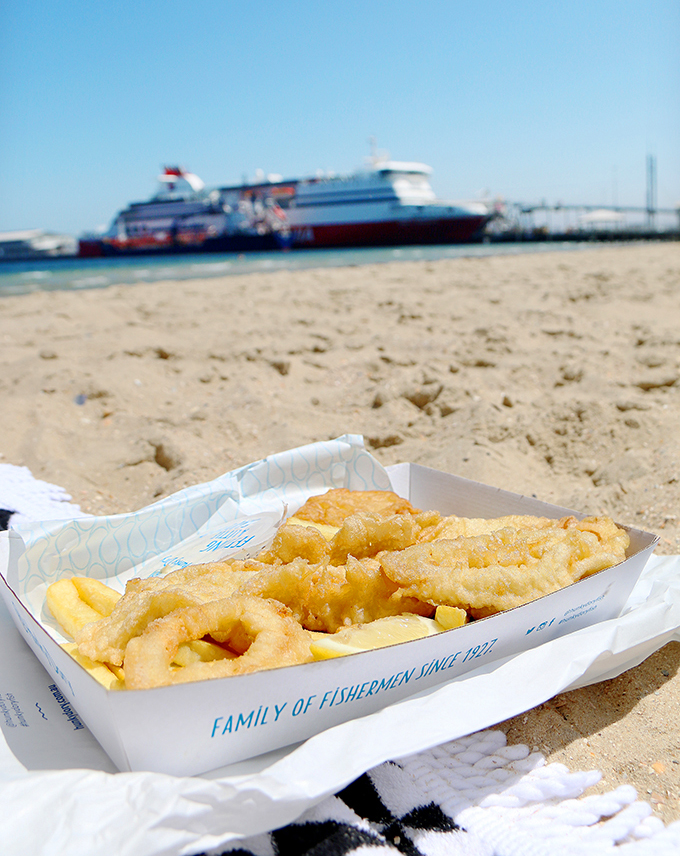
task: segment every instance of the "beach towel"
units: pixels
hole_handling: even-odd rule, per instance
[[[522,744],[508,745],[503,731],[491,728],[407,757],[386,762],[366,772],[333,796],[326,798],[287,826],[211,850],[209,854],[230,853],[239,856],[362,856],[407,854],[413,856],[557,856],[576,854],[624,856],[669,856],[680,853],[680,821],[666,826],[628,784],[602,794],[586,794],[602,778],[598,771],[573,772],[561,764],[548,763],[542,754]],[[0,464],[0,529],[31,520],[84,516],[80,508],[62,488],[34,478],[29,469]],[[160,849],[154,852],[187,856],[209,851],[184,847],[180,850]],[[89,800],[97,800],[97,794],[88,794]]]
[[[680,822],[667,827],[653,815],[650,805],[637,800],[635,789],[627,785],[605,794],[579,797],[601,778],[597,771],[575,773],[558,764],[547,764],[541,753],[531,753],[526,745],[507,745],[504,733],[490,729],[402,760],[385,763],[363,775],[345,789],[305,814],[298,822],[254,840],[238,843],[230,852],[243,856],[368,856],[407,854],[411,856],[562,856],[569,854],[677,854],[680,850]]]

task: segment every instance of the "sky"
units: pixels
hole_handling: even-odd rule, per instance
[[[142,0],[107,3],[89,0],[2,0],[0,7],[0,231],[36,228],[76,235],[107,226],[121,207],[152,196],[163,164],[179,164],[200,176],[208,187],[236,184],[260,170],[292,179],[325,170],[344,173],[363,166],[372,146],[397,160],[421,161],[433,167],[432,184],[439,197],[464,200],[488,194],[512,202],[645,206],[647,157],[656,158],[658,207],[672,208],[680,204],[680,0],[514,0],[360,0]]]

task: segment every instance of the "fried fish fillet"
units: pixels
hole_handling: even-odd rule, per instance
[[[508,527],[480,535],[420,543],[399,552],[385,552],[377,560],[388,578],[403,588],[403,593],[434,604],[444,604],[461,608],[478,618],[521,605],[566,586],[593,573],[621,562],[626,558],[629,536],[608,518],[587,518],[581,521],[569,516],[551,526],[517,529]]]
[[[410,612],[428,616],[433,615],[434,607],[414,596],[409,595],[383,573],[377,560],[368,558],[361,560],[348,556],[346,564],[332,565],[327,561],[313,565],[302,559],[295,559],[289,563],[271,566],[255,574],[238,590],[236,594],[274,599],[288,606],[301,625],[309,630],[333,633],[340,628],[352,624],[363,623],[387,616]]]
[[[413,507],[409,501],[390,491],[374,490],[357,491],[344,488],[331,489],[322,495],[310,497],[295,514],[296,518],[339,527],[347,517],[357,512],[367,512],[384,517],[400,514],[418,515],[421,511]]]
[[[316,528],[297,524],[288,520],[283,523],[278,530],[269,549],[259,554],[256,560],[268,564],[274,564],[287,563],[297,558],[302,558],[312,563],[316,563],[326,560],[330,554],[330,548],[329,541]]]
[[[337,565],[345,563],[350,556],[359,559],[370,558],[385,550],[400,550],[415,543],[421,530],[416,518],[410,514],[397,514],[385,517],[374,513],[358,512],[347,517],[329,544],[331,564]]]
[[[334,565],[344,564],[349,556],[360,559],[373,557],[383,550],[398,550],[414,544],[422,530],[415,516],[408,514],[398,514],[385,517],[371,512],[357,512],[347,517],[329,541],[316,529],[287,521],[279,528],[269,549],[255,557],[258,561],[270,564],[288,563],[297,558],[303,558],[311,564],[320,563],[329,560]]]

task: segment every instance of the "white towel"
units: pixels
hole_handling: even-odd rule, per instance
[[[645,856],[677,856],[680,852],[680,822],[665,827],[646,802],[637,801],[635,789],[628,785],[602,795],[581,796],[602,777],[597,771],[573,773],[561,764],[547,764],[541,753],[531,753],[526,745],[507,745],[503,732],[489,729],[401,760],[385,763],[366,773],[335,796],[326,800],[285,828],[241,842],[222,852],[248,856],[398,856],[568,856]]]
[[[0,464],[0,511],[7,512],[0,516],[0,528],[5,529],[31,520],[64,519],[85,516],[78,505],[71,503],[72,497],[61,487],[36,479],[28,468],[9,464]]]

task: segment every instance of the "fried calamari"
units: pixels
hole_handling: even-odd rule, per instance
[[[629,535],[607,518],[587,518],[581,521],[569,516],[550,526],[517,529],[506,527],[485,534],[425,542],[400,551],[380,554],[379,561],[384,573],[407,594],[436,605],[443,604],[465,609],[472,617],[479,618],[518,606],[555,591],[598,571],[624,561],[629,540]]]
[[[561,524],[558,520],[544,517],[535,517],[527,515],[510,515],[497,518],[469,518],[457,516],[450,516],[442,518],[433,525],[423,529],[418,541],[447,540],[463,537],[471,537],[491,533],[500,529],[509,528],[518,530],[527,528],[536,529],[550,528]]]
[[[200,605],[178,609],[148,625],[142,634],[128,641],[125,659],[125,684],[130,689],[143,689],[173,684],[245,674],[250,672],[309,661],[313,659],[310,649],[311,636],[292,618],[289,610],[280,603],[259,598],[234,596]],[[199,660],[180,668],[173,668],[172,664],[180,645],[200,639],[208,635],[228,648],[231,639],[236,636],[239,648],[245,635],[248,641],[247,649],[238,656],[206,662]]]
[[[255,572],[264,566],[260,563],[254,563],[249,560],[232,562],[221,562],[192,566],[171,572],[163,577],[152,577],[144,580],[134,579],[128,582],[125,593],[117,602],[109,616],[85,625],[74,637],[82,654],[93,660],[119,665],[123,663],[126,647],[129,641],[143,632],[151,622],[181,608],[198,605],[229,596]]]
[[[436,610],[452,617],[449,627],[519,606],[625,560],[629,534],[606,517],[556,519],[518,515],[489,519],[442,516],[437,511],[421,511],[392,492],[336,489],[308,500],[277,532],[269,548],[253,559],[225,561],[191,566],[150,578],[130,580],[122,596],[84,578],[57,581],[48,589],[47,602],[62,627],[76,638],[79,655],[89,662],[106,664],[128,688],[143,688],[237,674],[311,660],[310,634],[335,634],[338,630],[409,613],[429,618]]]

